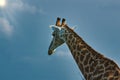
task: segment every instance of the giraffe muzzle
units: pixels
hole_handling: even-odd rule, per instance
[[[51,55],[53,52],[53,50],[48,50],[48,55]]]
[[[48,50],[48,55],[52,55],[54,52],[55,54],[55,50]]]

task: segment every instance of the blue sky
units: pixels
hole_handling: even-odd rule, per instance
[[[81,74],[68,48],[65,44],[59,47],[56,51],[54,55],[50,56],[48,56],[48,48],[52,38],[51,35],[52,31],[49,27],[49,25],[54,24],[55,24],[56,20],[57,17],[66,18],[67,20],[67,24],[72,27],[76,25],[77,27],[75,30],[86,42],[96,50],[104,55],[109,58],[113,60],[120,66],[120,32],[120,1],[118,0],[6,0],[6,5],[3,7],[0,6],[0,80],[55,80],[82,80],[80,74]]]

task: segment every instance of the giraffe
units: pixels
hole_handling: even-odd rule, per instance
[[[74,30],[69,27],[68,26],[66,23],[64,18],[62,19],[62,23],[60,23],[60,18],[57,18],[56,24],[55,25],[51,25],[51,29],[52,28],[54,32],[52,33],[53,37],[53,38],[49,47],[48,54],[48,55],[52,55],[53,54],[55,49],[64,43],[66,43],[68,45],[70,52],[71,50],[72,55],[78,66],[78,67],[82,73],[85,79],[88,80],[120,80],[120,69],[118,65],[112,60],[106,57],[100,53],[96,51],[91,47],[78,35],[74,31]]]

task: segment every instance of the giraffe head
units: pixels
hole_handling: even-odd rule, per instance
[[[62,23],[60,23],[60,18],[57,18],[56,25],[51,25],[50,27],[52,28],[53,32],[52,34],[53,38],[49,47],[48,54],[50,55],[55,52],[53,51],[58,47],[64,43],[65,43],[64,35],[65,33],[65,27],[63,26],[67,25],[65,23],[65,19],[62,19]]]

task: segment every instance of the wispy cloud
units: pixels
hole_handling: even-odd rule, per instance
[[[22,1],[23,0],[14,0],[16,1],[12,1],[8,2],[7,7],[6,5],[6,9],[7,9],[14,12],[18,11],[22,11],[32,13],[37,13],[44,14],[45,12],[40,8],[33,5],[31,5]]]
[[[5,33],[5,34],[10,36],[11,35],[13,34],[13,29],[14,31],[15,26],[12,25],[16,25],[18,23],[19,25],[19,22],[17,22],[16,17],[17,16],[19,15],[20,17],[20,13],[24,13],[25,12],[29,14],[29,13],[34,15],[36,13],[41,14],[45,14],[45,12],[43,11],[44,10],[34,5],[32,5],[28,3],[24,2],[21,0],[6,0],[7,2],[6,6],[5,6],[2,8],[0,8],[1,9],[0,13],[2,14],[2,16],[0,15],[0,32]]]
[[[13,27],[8,20],[4,18],[0,18],[0,31],[4,33],[8,36],[11,36],[13,31]]]

